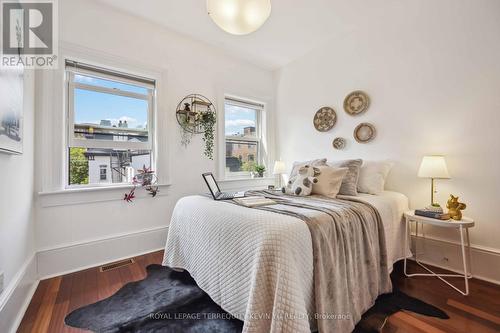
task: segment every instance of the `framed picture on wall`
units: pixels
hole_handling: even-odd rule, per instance
[[[23,66],[14,68],[2,68],[0,71],[0,152],[14,154],[22,154],[23,150],[23,98],[24,70]]]

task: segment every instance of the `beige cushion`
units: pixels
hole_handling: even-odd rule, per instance
[[[365,161],[362,166],[360,170],[360,174],[358,184],[357,186],[358,192],[372,194],[377,195],[381,194],[384,190],[387,177],[394,163],[389,161]]]
[[[350,160],[338,161],[334,162],[330,162],[327,164],[334,167],[341,168],[347,167],[349,170],[347,174],[344,178],[340,189],[339,194],[343,195],[356,196],[358,195],[357,190],[359,175],[361,166],[363,162],[361,159],[352,159]]]
[[[347,168],[337,168],[329,166],[317,166],[321,173],[317,176],[318,182],[313,184],[312,189],[312,194],[318,194],[326,196],[331,198],[335,198],[339,192],[343,179],[347,173],[349,169]]]
[[[327,159],[325,158],[321,158],[323,159],[317,159],[306,161],[297,161],[293,163],[292,171],[291,171],[290,175],[290,179],[297,175],[299,169],[303,166],[307,165],[315,167],[319,166],[323,166],[326,165]]]

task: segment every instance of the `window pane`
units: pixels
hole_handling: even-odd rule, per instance
[[[80,74],[75,74],[74,81],[78,83],[103,87],[114,89],[146,95],[148,94],[148,89],[146,88],[130,84],[123,83],[99,78]]]
[[[119,183],[130,183],[135,174],[145,166],[150,169],[151,163],[151,156],[150,151],[138,150],[123,150],[109,149],[79,148],[71,147],[69,150],[69,185],[85,185]]]
[[[143,142],[148,142],[148,136],[147,126],[148,116],[148,101],[144,100],[81,89],[74,89],[74,115],[75,119],[74,128],[74,136],[79,139],[120,141]]]
[[[256,142],[240,141],[226,140],[226,172],[238,172],[245,171],[249,172],[254,170],[253,168],[258,160],[258,145]]]
[[[225,107],[225,135],[228,136],[257,137],[257,132],[256,128],[257,124],[257,111],[255,109],[232,105],[226,102]]]

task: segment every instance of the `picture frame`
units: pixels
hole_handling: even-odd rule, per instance
[[[24,106],[24,68],[20,66],[18,67],[3,68],[0,72],[0,153],[15,154],[22,154],[23,150]]]

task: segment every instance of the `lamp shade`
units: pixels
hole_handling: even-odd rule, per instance
[[[435,156],[424,156],[421,163],[418,173],[418,177],[425,178],[440,178],[445,179],[450,178],[446,164],[444,156],[439,156],[433,155]]]
[[[276,161],[274,165],[273,172],[274,175],[278,175],[286,173],[286,167],[284,162],[282,161]]]
[[[255,31],[263,25],[270,15],[271,11],[271,0],[207,0],[207,10],[210,17],[220,28],[229,33],[236,35],[244,35]]]

